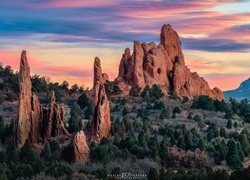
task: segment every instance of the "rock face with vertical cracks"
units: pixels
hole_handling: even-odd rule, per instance
[[[94,84],[93,88],[94,92],[93,105],[93,112],[92,127],[92,131],[94,140],[98,141],[102,139],[104,137],[108,137],[110,133],[111,126],[110,115],[110,111],[109,102],[106,93],[104,84],[106,79],[104,78],[103,78],[100,59],[96,56],[94,63]]]
[[[78,161],[83,162],[83,163],[87,161],[88,161],[89,157],[90,150],[89,149],[87,142],[86,137],[83,131],[82,130],[76,134],[74,138],[74,150],[75,160]]]
[[[134,47],[133,54],[131,54],[129,48],[126,48],[121,60],[119,68],[119,72],[118,76],[115,80],[115,83],[119,86],[121,90],[125,90],[126,85],[131,86],[137,85],[142,88],[143,88],[147,85],[151,86],[155,84],[159,85],[166,94],[170,94],[170,92],[174,92],[181,97],[188,97],[192,99],[196,96],[205,95],[215,99],[223,100],[224,98],[222,91],[217,88],[211,89],[206,81],[196,73],[192,73],[189,68],[185,65],[184,56],[181,49],[181,42],[178,35],[174,29],[169,25],[164,25],[161,30],[160,38],[160,42],[159,46],[154,43],[143,43],[136,41],[134,43]]]
[[[32,85],[30,77],[30,69],[26,55],[26,51],[22,51],[20,63],[20,68],[18,78],[19,76],[19,92],[18,113],[18,117],[14,124],[14,130],[13,134],[18,148],[22,148],[24,144],[27,139],[29,139],[32,145],[40,142],[44,142],[51,137],[55,137],[55,136],[68,134],[67,130],[64,127],[64,111],[63,106],[56,104],[54,92],[51,93],[51,99],[50,104],[46,107],[41,107],[38,96],[34,93],[32,93]]]
[[[44,124],[43,130],[45,137],[44,135],[44,140],[47,140],[51,138],[51,137],[55,137],[61,135],[68,135],[68,133],[64,126],[64,109],[63,105],[58,105],[56,102],[55,94],[54,91],[51,91],[50,100],[50,102],[46,108],[43,108],[43,126]]]
[[[26,51],[22,51],[21,56],[19,73],[18,77],[19,79],[19,94],[18,113],[18,117],[15,123],[14,132],[14,136],[16,143],[19,148],[23,146],[26,140],[30,138],[30,139],[32,143],[36,143],[38,139],[39,134],[40,122],[41,122],[40,115],[41,110],[40,105],[38,98],[34,93],[32,96],[32,86],[30,76],[30,69],[26,55]],[[35,132],[32,134],[30,133]]]

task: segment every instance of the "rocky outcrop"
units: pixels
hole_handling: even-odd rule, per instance
[[[99,58],[97,57],[96,56],[94,63],[94,84],[93,88],[94,92],[93,103],[93,112],[92,127],[92,131],[94,140],[98,141],[102,139],[104,137],[108,137],[110,132],[111,125],[110,118],[110,111],[109,102],[106,93],[104,84],[105,80],[102,75],[101,63]]]
[[[42,121],[41,123],[42,117],[42,108],[40,104],[39,99],[37,95],[33,93],[31,107],[32,111],[31,112],[31,123],[30,136],[30,140],[32,144],[36,143],[40,141],[41,143],[41,133]]]
[[[184,57],[181,48],[181,43],[178,35],[170,25],[164,25],[161,30],[160,41],[159,46],[154,43],[146,43],[134,42],[134,50],[132,56],[130,53],[130,49],[126,48],[121,60],[119,68],[119,74],[114,83],[118,84],[122,91],[126,87],[124,84],[131,86],[137,85],[142,88],[143,88],[147,85],[151,86],[155,84],[159,85],[167,95],[171,92],[175,93],[181,97],[188,97],[192,99],[196,96],[202,95],[206,95],[212,98],[221,100],[224,99],[223,93],[217,88],[213,89],[210,89],[208,83],[201,77],[196,73],[192,73],[185,64]]]
[[[90,150],[89,149],[87,142],[86,137],[83,131],[81,131],[77,133],[74,138],[74,150],[75,160],[77,161],[84,162],[88,161],[89,157]]]
[[[27,139],[30,139],[31,143],[37,143],[38,139],[39,139],[39,135],[41,120],[41,107],[38,98],[35,94],[32,94],[32,86],[30,76],[30,69],[26,55],[26,51],[22,51],[21,55],[20,66],[19,75],[18,73],[19,81],[19,94],[18,113],[18,117],[15,123],[14,131],[14,135],[16,143],[18,148],[22,147]]]
[[[64,124],[64,109],[63,105],[58,105],[56,102],[55,94],[54,91],[51,91],[50,100],[50,102],[46,108],[44,106],[43,111],[44,117],[43,115],[43,120],[44,128],[43,126],[44,136],[44,140],[47,140],[51,138],[52,137],[54,137],[62,135],[67,135],[69,134],[67,130],[65,129]]]
[[[22,147],[27,139],[29,139],[32,145],[33,144],[47,141],[51,137],[55,137],[55,136],[68,134],[67,130],[64,127],[64,111],[63,106],[56,104],[54,92],[51,93],[51,100],[50,104],[46,107],[41,107],[38,96],[34,93],[32,93],[32,85],[30,77],[30,69],[26,55],[26,51],[22,51],[20,63],[20,68],[18,78],[19,76],[19,92],[18,113],[18,117],[14,124],[14,130],[13,134],[18,148]]]

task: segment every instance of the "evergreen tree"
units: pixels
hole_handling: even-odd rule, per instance
[[[151,168],[147,177],[149,180],[159,180],[159,177],[158,172],[156,168]]]
[[[227,164],[231,167],[235,168],[236,167],[241,167],[242,165],[242,160],[241,160],[237,146],[237,144],[234,139],[230,139],[228,142],[227,147],[228,147],[228,151],[226,157]]]
[[[169,153],[167,144],[165,139],[164,138],[161,142],[159,151],[159,155],[164,166],[167,166],[167,164],[169,160]]]
[[[239,139],[239,141],[240,143],[245,156],[248,156],[250,152],[250,146],[249,141],[246,134],[240,134]]]
[[[61,158],[67,162],[73,162],[75,160],[74,153],[74,148],[73,141],[72,141],[62,150],[61,157]]]
[[[4,133],[5,129],[3,117],[0,115],[0,143],[3,138]]]
[[[9,144],[6,152],[8,156],[8,161],[11,162],[11,161],[15,163],[19,161],[19,157],[16,146],[15,147],[15,143],[13,139],[12,138]]]
[[[90,119],[92,115],[93,107],[92,103],[90,102],[87,106],[87,107],[84,113],[85,119]]]
[[[82,129],[82,116],[81,118],[82,113],[80,108],[78,104],[76,103],[75,102],[70,112],[70,116],[71,114],[69,121],[68,120],[69,125],[68,129],[70,130],[68,131],[72,133],[78,131]]]
[[[46,143],[43,150],[42,151],[40,155],[41,158],[47,161],[50,161],[52,156],[52,152],[51,152],[49,143]]]
[[[229,130],[230,129],[232,128],[232,124],[233,124],[231,119],[229,119],[226,126]]]
[[[170,118],[170,109],[168,107],[164,107],[166,108],[163,108],[161,112],[160,117],[161,120]]]
[[[78,104],[81,108],[82,109],[86,108],[89,104],[90,102],[90,100],[87,95],[86,92],[83,92],[81,96],[79,97],[77,102]]]
[[[36,161],[36,155],[32,148],[29,140],[26,140],[24,145],[21,149],[20,154],[20,161],[24,162],[22,163],[27,163],[31,164]]]
[[[198,143],[197,146],[201,151],[203,151],[205,147],[205,144],[203,138],[200,138]]]
[[[220,127],[220,136],[226,138],[227,137],[226,133],[226,129],[224,127]]]

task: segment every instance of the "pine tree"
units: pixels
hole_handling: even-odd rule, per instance
[[[233,124],[231,119],[229,119],[226,126],[229,130],[230,129],[232,128],[232,124]]]
[[[9,144],[6,152],[8,156],[8,161],[11,162],[11,161],[15,163],[19,161],[19,157],[16,146],[15,147],[15,143],[13,139],[12,138]]]
[[[21,149],[20,156],[20,160],[24,163],[26,163],[33,164],[31,163],[35,162],[36,158],[35,153],[32,148],[29,140],[26,140],[24,145]]]
[[[40,157],[47,161],[50,161],[52,156],[52,152],[51,152],[49,143],[46,143],[43,150],[42,151],[40,155]]]
[[[239,153],[238,149],[237,144],[234,139],[230,139],[228,142],[227,147],[228,147],[228,151],[226,157],[227,164],[231,167],[235,168],[236,167],[241,167],[242,165],[242,161],[240,156]]]
[[[149,180],[159,180],[159,177],[158,172],[156,168],[151,168],[147,177]]]
[[[239,138],[239,142],[240,142],[242,148],[245,155],[246,156],[248,156],[250,152],[250,144],[246,134],[241,134]]]
[[[167,144],[165,139],[164,138],[161,142],[159,151],[159,155],[161,159],[161,162],[162,160],[164,166],[167,166],[167,163],[169,159],[169,153]]]

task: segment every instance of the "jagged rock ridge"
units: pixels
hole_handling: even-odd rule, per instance
[[[170,94],[170,92],[174,92],[181,97],[188,97],[192,99],[196,96],[206,95],[212,98],[221,100],[224,99],[224,95],[218,88],[210,89],[208,84],[203,78],[199,76],[196,72],[192,73],[185,64],[184,57],[181,48],[181,43],[178,35],[170,25],[164,25],[161,30],[160,41],[159,46],[154,43],[143,43],[136,41],[134,43],[134,50],[131,55],[129,48],[126,48],[121,60],[119,68],[119,72],[118,76],[115,80],[115,83],[118,84],[121,89],[125,91],[130,88],[127,86],[133,86],[137,85],[143,88],[147,85],[151,86],[155,84],[159,85],[163,89],[166,94]]]

